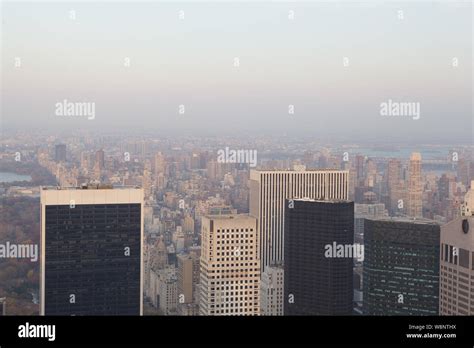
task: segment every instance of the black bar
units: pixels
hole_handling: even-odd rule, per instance
[[[370,317],[366,316],[342,317],[192,317],[166,316],[120,317],[43,317],[5,316],[0,318],[0,344],[2,348],[14,345],[38,345],[99,344],[103,345],[112,344],[132,345],[147,344],[207,344],[283,344],[295,345],[304,344],[377,344],[429,346],[440,345],[474,347],[474,317]],[[50,342],[47,338],[19,338],[19,326],[27,323],[37,325],[55,325],[55,340]],[[456,337],[446,337],[438,338],[422,336],[435,334],[448,335],[455,334]],[[419,334],[423,337],[409,338],[406,334]],[[435,325],[447,325],[443,329]]]

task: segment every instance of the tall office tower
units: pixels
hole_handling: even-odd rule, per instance
[[[358,256],[353,243],[354,217],[354,203],[342,200],[321,201],[308,199],[287,200],[285,206],[285,251],[284,274],[284,315],[351,315],[353,310],[353,262],[354,256]]]
[[[440,306],[439,311],[440,315],[474,315],[474,204],[474,181],[471,181],[471,188],[465,196],[461,209],[461,216],[441,227],[441,235],[440,274]]]
[[[409,163],[408,191],[407,214],[408,216],[417,218],[422,217],[422,196],[423,192],[421,172],[421,165],[422,161],[420,153],[412,153]]]
[[[191,252],[187,254],[181,254],[177,256],[178,262],[177,276],[178,282],[178,296],[180,296],[180,303],[192,303],[195,299],[195,294],[197,287],[199,283],[199,261],[200,259],[198,254],[194,252]]]
[[[389,190],[391,189],[389,188],[396,186],[399,182],[401,178],[401,164],[400,160],[391,158],[388,162],[386,179],[387,177],[387,185]]]
[[[163,154],[160,152],[159,152],[155,155],[154,162],[154,167],[155,177],[158,177],[160,173],[165,174],[166,164],[165,158]]]
[[[177,288],[177,278],[176,269],[173,265],[173,267],[168,267],[162,270],[158,271],[158,306],[161,312],[165,315],[175,315],[177,310],[178,297]]]
[[[142,181],[142,186],[144,190],[144,194],[146,200],[147,199],[151,198],[153,192],[152,183],[151,171],[147,168],[144,168],[143,172]]]
[[[377,166],[374,160],[369,158],[367,161],[366,166],[366,177],[364,181],[364,186],[371,188],[374,188],[377,182]]]
[[[437,315],[439,298],[439,256],[440,226],[434,221],[423,219],[389,218],[379,218],[365,220],[364,240],[365,252],[363,280],[363,311],[365,315]]]
[[[56,145],[55,146],[55,162],[65,162],[66,160],[66,145],[64,144],[58,144]]]
[[[400,198],[398,194],[398,188],[401,178],[401,164],[400,160],[396,159],[390,159],[388,162],[386,174],[387,184],[387,191],[389,198],[389,208],[391,212],[397,211],[398,206],[398,201]]]
[[[41,315],[142,315],[142,287],[143,190],[135,188],[116,188],[96,185],[79,188],[42,188],[41,193],[41,236],[40,311]]]
[[[256,219],[247,215],[207,215],[202,218],[202,245],[200,265],[200,302],[199,307],[200,315],[259,315],[260,279],[260,262],[258,258],[257,243],[257,226]]]
[[[449,177],[445,174],[442,174],[442,175],[438,181],[438,193],[439,201],[444,201],[449,199],[450,197],[450,187],[451,183],[455,181],[453,177]]]
[[[283,316],[284,277],[284,268],[280,264],[275,266],[267,266],[261,276],[261,287],[260,291],[261,295],[260,299],[261,315],[272,316]]]
[[[285,199],[310,198],[310,199],[329,200],[336,199],[347,200],[349,195],[349,172],[337,170],[307,170],[303,165],[292,171],[260,171],[252,170],[250,174],[250,214],[258,219],[259,247],[262,271],[264,267],[283,263],[284,253],[284,213]]]
[[[105,168],[105,152],[101,149],[96,152],[95,165],[97,169],[101,170]]]
[[[177,262],[178,266],[177,271],[177,288],[179,300],[179,303],[191,303],[193,299],[193,267],[192,258],[187,254],[181,254],[177,256]]]
[[[155,184],[157,189],[160,190],[164,190],[166,186],[167,182],[164,173],[159,173],[157,177],[156,176]]]
[[[0,298],[0,316],[5,316],[6,314],[6,298]]]
[[[178,303],[178,315],[188,315],[193,314],[198,315],[197,297],[199,284],[199,278],[200,274],[199,269],[200,265],[199,264],[200,259],[198,253],[191,251],[190,253],[178,255],[177,281]]]
[[[355,159],[355,165],[356,173],[357,185],[364,181],[364,173],[365,157],[361,155],[357,155]]]

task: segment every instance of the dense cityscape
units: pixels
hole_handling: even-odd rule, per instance
[[[349,344],[463,344],[472,348],[474,316],[474,161],[472,0],[406,1],[355,0],[253,1],[244,0],[178,1],[0,1],[0,348],[47,343],[64,345],[213,344]]]
[[[42,246],[48,274],[41,273],[40,263],[4,257],[0,265],[0,291],[6,314],[103,314],[194,315],[425,315],[452,314],[473,315],[473,307],[468,305],[474,289],[468,281],[474,270],[474,241],[457,240],[464,221],[471,221],[473,193],[468,194],[474,175],[473,147],[464,145],[387,145],[324,143],[296,137],[175,137],[155,136],[125,137],[121,134],[55,136],[17,132],[3,136],[0,155],[2,214],[1,235],[3,243],[18,244],[41,243],[40,233],[52,235]],[[121,231],[117,220],[106,220],[100,231],[115,229],[118,240],[96,239],[83,229],[98,223],[102,210],[79,213],[79,219],[94,216],[91,221],[77,220],[67,211],[89,206],[87,195],[97,191],[92,202],[97,205],[110,203],[106,192],[129,190],[138,205],[136,223],[138,234],[134,245],[130,230]],[[104,267],[95,278],[94,292],[88,285],[91,269],[70,280],[70,286],[83,294],[73,294],[74,301],[61,306],[61,290],[68,291],[63,272],[75,270],[62,263],[76,256],[79,263],[98,262]],[[126,270],[130,277],[122,277],[114,293],[97,279],[109,266],[109,273]],[[118,265],[117,254],[99,249],[121,245],[125,240],[136,265]],[[65,224],[81,224],[82,235],[67,241],[64,236],[55,238]],[[104,243],[92,255],[78,254],[73,240],[80,240],[80,246]],[[59,209],[48,218],[49,210],[49,204]],[[141,228],[143,232],[143,249],[139,246]],[[56,229],[44,230],[56,220]],[[115,295],[126,303],[114,302]],[[70,192],[65,199],[58,192]],[[98,293],[101,285],[107,295]],[[61,224],[58,215],[67,220]]]

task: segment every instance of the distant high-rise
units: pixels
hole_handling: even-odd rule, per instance
[[[391,158],[388,162],[387,169],[387,184],[389,189],[392,187],[396,186],[399,182],[401,178],[401,164],[400,160]]]
[[[353,233],[354,227],[354,202],[336,200],[322,201],[304,199],[300,200],[287,200],[285,206],[285,251],[284,274],[284,315],[351,315],[353,310],[353,260],[357,253],[355,249]]]
[[[197,287],[199,284],[199,271],[200,267],[199,262],[200,259],[198,254],[194,252],[190,252],[192,253],[178,255],[177,259],[178,261],[177,275],[178,283],[178,296],[180,300],[179,303],[191,303],[196,300],[195,295],[197,291]]]
[[[199,307],[200,315],[259,315],[260,279],[260,263],[258,257],[256,219],[247,215],[209,215],[202,218],[202,245],[200,265],[200,300]]]
[[[41,236],[40,313],[44,315],[142,315],[142,298],[143,288],[142,283],[143,189],[90,186],[82,188],[44,188],[41,192]]]
[[[265,267],[265,271],[261,274],[261,297],[260,301],[261,311],[261,315],[272,316],[282,316],[283,314],[284,279],[284,268],[280,265],[276,265],[274,266],[269,266]]]
[[[56,145],[55,146],[55,162],[65,162],[67,157],[67,154],[66,156],[67,149],[65,144],[58,144]]]
[[[144,190],[144,193],[145,199],[149,199],[152,195],[153,191],[151,170],[149,160],[145,161],[145,167],[143,171],[142,182],[142,186]]]
[[[163,315],[177,315],[178,293],[177,288],[178,284],[176,268],[174,266],[170,266],[158,271],[157,288],[157,296],[158,306],[160,310]]]
[[[178,315],[198,315],[199,311],[198,304],[200,271],[200,258],[198,253],[191,251],[190,253],[178,255],[177,260],[178,260],[177,277]]]
[[[474,181],[471,181],[471,188],[466,195],[462,207],[462,215],[454,220],[441,227],[441,234],[440,273],[440,296],[439,309],[440,315],[474,315],[474,213]]]
[[[96,156],[95,163],[97,169],[101,170],[105,168],[105,154],[103,150],[101,149],[96,152]]]
[[[155,177],[158,177],[160,173],[161,174],[165,174],[166,165],[166,161],[164,155],[160,152],[159,152],[155,155],[154,162],[154,167]]]
[[[422,219],[388,218],[365,219],[364,240],[365,252],[363,276],[363,314],[368,315],[438,315],[439,287],[439,254],[440,226],[434,221]]]
[[[422,184],[421,169],[422,161],[420,153],[413,153],[410,158],[408,172],[409,175],[408,180],[408,194],[407,211],[407,215],[411,217],[423,217],[422,206],[422,201],[423,189]]]
[[[349,195],[349,172],[337,170],[307,170],[303,166],[297,170],[275,171],[260,171],[252,170],[250,174],[250,214],[258,219],[259,243],[262,272],[264,267],[284,263],[284,232],[285,220],[284,213],[285,199],[306,198],[324,200],[338,199],[347,200]]]
[[[355,158],[355,164],[356,180],[358,186],[364,179],[365,159],[365,157],[361,155],[357,155]]]
[[[399,193],[399,189],[401,177],[401,164],[400,160],[396,159],[390,159],[388,162],[386,174],[387,184],[387,191],[389,199],[389,205],[388,207],[392,213],[398,210],[398,200],[401,199],[401,195]]]

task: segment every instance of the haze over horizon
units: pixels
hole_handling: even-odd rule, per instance
[[[413,141],[468,142],[473,140],[472,99],[472,4],[407,4],[402,7],[391,4],[367,6],[308,3],[289,4],[285,3],[116,3],[20,3],[3,3],[2,54],[2,129],[94,130],[107,129],[204,134],[222,133],[309,134],[351,138],[355,141],[371,138],[386,141]],[[55,116],[55,104],[63,101],[95,103],[95,118]],[[420,103],[420,118],[380,116],[380,104],[388,101]],[[15,67],[15,58],[21,58],[21,67]],[[70,18],[70,10],[75,10],[75,21]],[[126,58],[130,58],[130,67],[123,66]],[[186,107],[183,115],[179,113],[179,105]],[[290,105],[294,105],[294,115],[288,112]],[[452,59],[458,59],[458,65],[453,68]],[[289,19],[289,11],[293,11],[294,19]],[[404,19],[397,17],[401,8]],[[180,19],[180,11],[184,11],[184,19]]]

